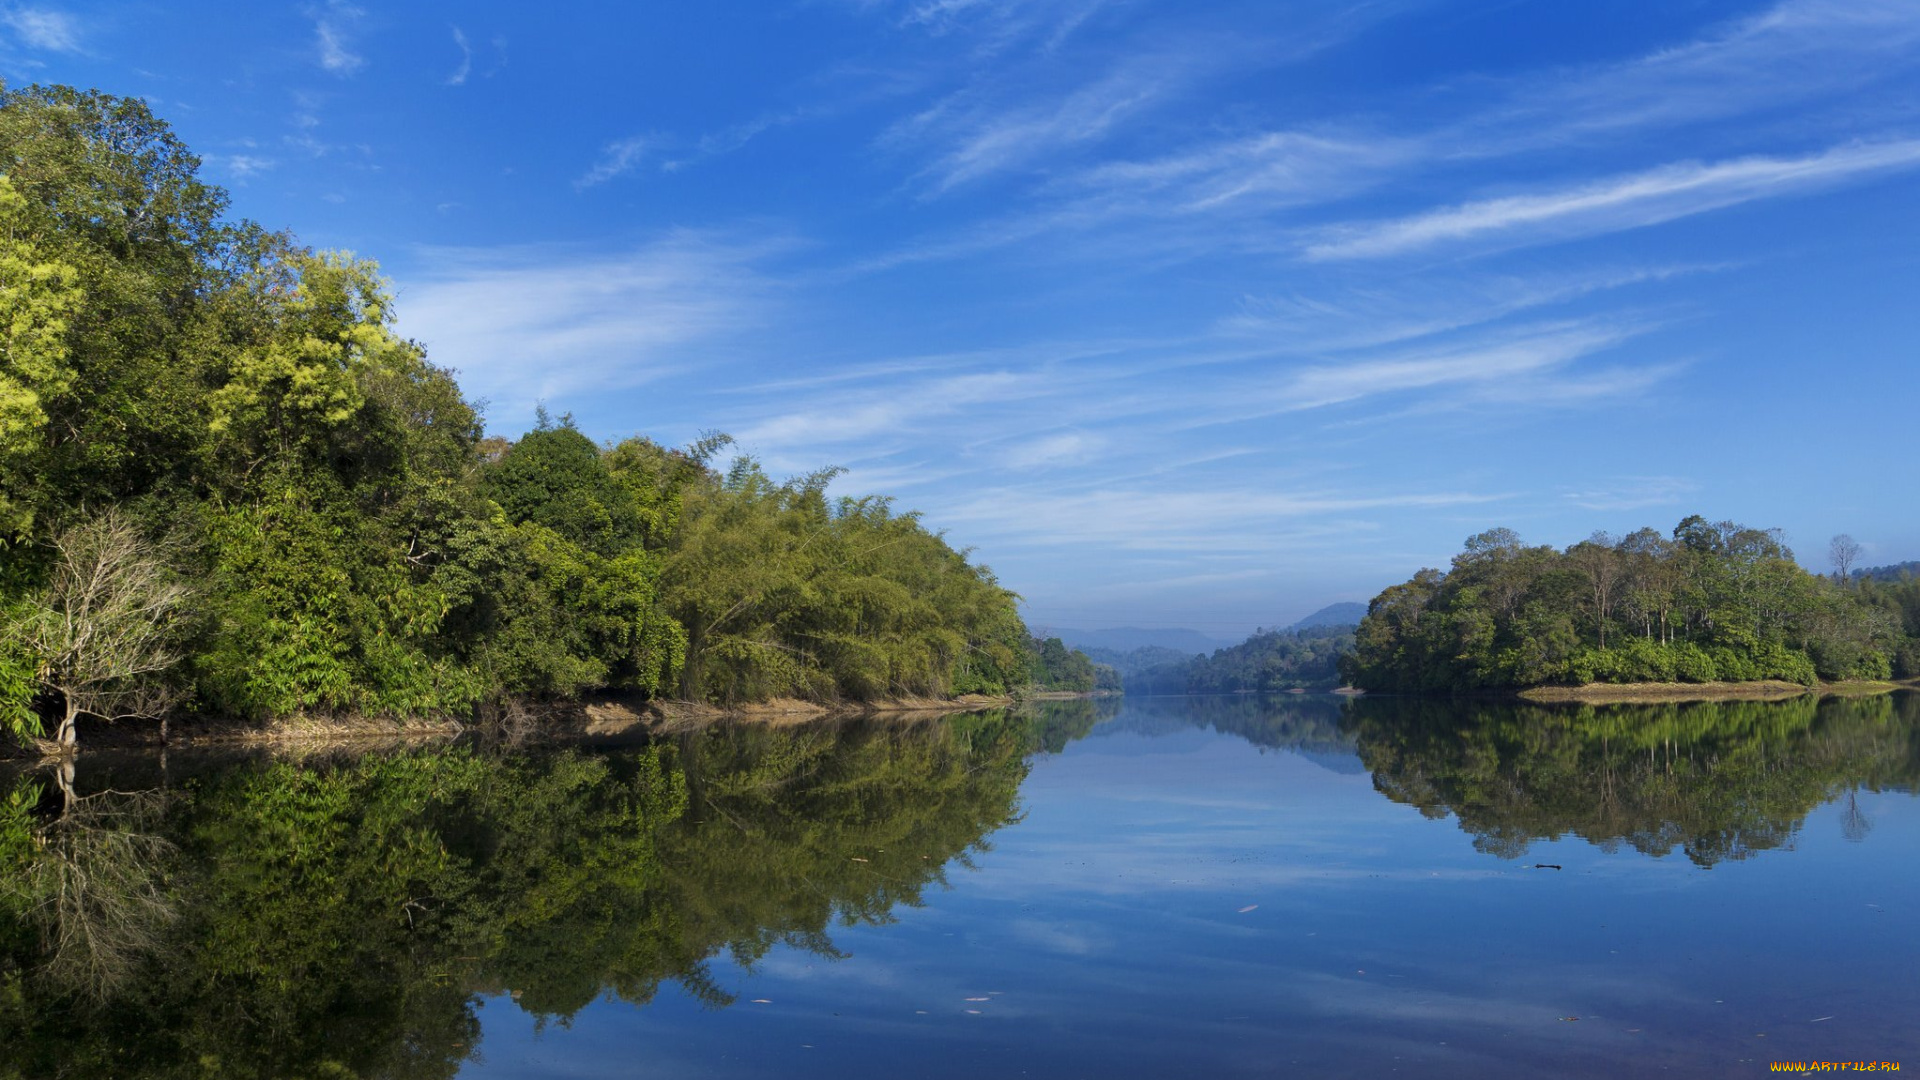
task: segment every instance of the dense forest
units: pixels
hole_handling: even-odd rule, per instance
[[[1340,685],[1339,659],[1354,650],[1353,626],[1323,624],[1284,630],[1257,629],[1244,643],[1214,651],[1211,655],[1187,657],[1146,667],[1126,676],[1127,689],[1137,693],[1162,694],[1274,693],[1295,690],[1330,690]]]
[[[256,720],[299,714],[460,715],[526,697],[554,700],[600,689],[725,704],[787,695],[822,701],[1008,692],[1031,683],[1079,689],[1094,673],[1030,640],[1011,591],[887,498],[829,498],[833,469],[780,480],[745,456],[723,464],[724,435],[675,450],[638,437],[604,446],[551,417],[518,440],[483,437],[482,419],[448,371],[393,331],[393,298],[374,264],[227,216],[228,196],[198,176],[199,161],[142,102],[58,87],[0,90],[0,577],[0,728],[72,741],[78,720],[150,717],[185,710]]]
[[[1376,596],[1358,630],[1355,653],[1341,664],[1350,683],[1368,690],[1453,692],[1554,684],[1784,680],[1811,686],[1822,680],[1908,678],[1920,675],[1920,585],[1911,574],[1882,578],[1870,573],[1830,578],[1803,570],[1777,532],[1691,516],[1666,535],[1648,528],[1617,539],[1601,534],[1566,549],[1525,545],[1512,530],[1497,529],[1471,537],[1448,571],[1428,569]]]
[[[1031,660],[1030,679],[1035,688],[1045,691],[1083,693],[1094,691],[1117,691],[1121,689],[1120,675],[1109,665],[1096,662],[1083,652],[1067,647],[1059,637],[1036,638],[1029,639],[1029,653]]]

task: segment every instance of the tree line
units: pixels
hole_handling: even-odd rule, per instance
[[[1135,693],[1170,694],[1275,693],[1297,690],[1331,690],[1340,684],[1339,660],[1354,648],[1354,627],[1347,625],[1323,625],[1290,629],[1257,629],[1245,642],[1206,654],[1161,661],[1127,673],[1126,687]]]
[[[1375,597],[1357,631],[1355,652],[1340,663],[1346,680],[1366,690],[1455,692],[1554,684],[1784,680],[1812,686],[1819,681],[1920,676],[1920,589],[1910,574],[1894,582],[1845,573],[1831,578],[1802,569],[1778,532],[1694,515],[1666,535],[1649,528],[1616,539],[1601,533],[1563,550],[1526,544],[1511,529],[1493,529],[1470,538],[1447,572],[1428,568]]]
[[[638,437],[600,446],[560,417],[514,440],[484,437],[481,417],[447,370],[394,331],[394,301],[375,265],[227,215],[229,196],[198,176],[199,161],[141,101],[61,87],[0,90],[0,727],[72,742],[80,720],[160,716],[187,709],[252,720],[331,711],[386,716],[466,714],[521,697],[563,699],[597,688],[725,704],[787,695],[821,701],[1007,692],[1035,681],[1083,683],[1029,637],[1009,589],[884,497],[829,497],[834,470],[776,479],[748,456],[723,462],[724,435],[675,449]]]

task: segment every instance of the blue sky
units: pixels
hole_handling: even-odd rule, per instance
[[[1496,524],[1555,545],[1702,513],[1780,528],[1814,569],[1836,531],[1861,539],[1868,564],[1920,558],[1911,400],[1920,338],[1920,4],[1909,0],[1352,0],[1348,2],[1080,0],[820,0],[727,4],[157,3],[128,1],[0,8],[0,70],[9,82],[60,81],[148,99],[199,152],[242,216],[381,261],[399,293],[402,326],[487,403],[491,429],[516,435],[541,401],[600,439],[643,433],[672,444],[724,429],[777,473],[846,466],[838,491],[891,493],[995,569],[1040,626],[1189,626],[1226,637],[1373,593]]]

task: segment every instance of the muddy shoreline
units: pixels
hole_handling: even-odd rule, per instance
[[[1748,682],[1587,684],[1578,686],[1541,686],[1517,691],[1518,698],[1535,703],[1622,704],[1652,704],[1715,701],[1770,701],[1785,700],[1806,695],[1848,697],[1858,697],[1920,688],[1918,681],[1850,681],[1809,686],[1778,680],[1763,680]]]
[[[948,699],[901,697],[865,702],[824,703],[790,699],[726,706],[674,701],[651,701],[612,695],[559,703],[518,703],[473,720],[415,718],[402,720],[362,716],[296,716],[263,724],[207,717],[174,718],[164,728],[157,722],[83,723],[77,753],[181,749],[299,748],[309,750],[368,745],[449,741],[469,735],[501,737],[511,741],[595,738],[644,733],[672,734],[719,722],[752,722],[775,726],[798,725],[824,719],[922,718],[1016,706],[1025,702],[1071,700],[1097,695],[1052,692],[1028,695],[966,695]],[[38,739],[34,743],[0,746],[0,760],[30,760],[61,756],[56,745]]]

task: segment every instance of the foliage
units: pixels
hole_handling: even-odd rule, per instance
[[[0,609],[0,730],[18,739],[37,738],[44,734],[44,727],[33,702],[39,690],[39,665],[27,633],[33,613],[26,605],[17,603]]]
[[[1902,569],[1897,575],[1868,570],[1854,581],[1854,595],[1858,602],[1876,611],[1899,628],[1901,638],[1894,647],[1890,665],[1894,676],[1903,679],[1920,678],[1920,580],[1911,569]]]
[[[1009,692],[1033,675],[1015,600],[990,574],[883,498],[828,499],[829,470],[781,483],[744,458],[723,473],[712,466],[725,435],[674,451],[637,437],[607,448],[546,417],[519,441],[483,440],[480,419],[451,376],[395,330],[395,301],[376,264],[226,218],[227,195],[198,179],[199,161],[143,102],[55,86],[0,91],[0,725],[19,735],[86,706],[31,647],[32,611],[58,608],[56,538],[108,513],[146,539],[165,537],[162,577],[196,585],[190,617],[162,619],[180,664],[125,674],[115,690],[249,720],[338,711],[394,716],[466,714],[491,701],[526,696],[560,699],[600,690],[735,703],[785,694],[823,700]]]
[[[1156,694],[1276,693],[1294,689],[1323,690],[1338,686],[1341,678],[1337,663],[1354,649],[1354,627],[1339,625],[1319,625],[1300,629],[1278,630],[1258,629],[1242,644],[1214,651],[1211,656],[1197,656],[1139,671],[1128,678],[1127,687],[1136,692]]]
[[[1070,649],[1057,636],[1045,639],[1029,638],[1028,648],[1032,684],[1039,690],[1058,692],[1089,692],[1101,687],[1101,673],[1098,666],[1084,653]]]
[[[679,527],[669,543],[663,585],[666,606],[688,635],[688,659],[682,673],[682,696],[723,703],[786,696],[825,700],[1004,692],[1027,681],[1024,628],[1014,607],[1015,596],[920,523],[918,514],[896,514],[886,498],[827,498],[832,469],[777,484],[751,458],[739,458],[725,475],[694,485],[684,496]]]
[[[1352,684],[1374,690],[1455,692],[1550,683],[1785,680],[1810,685],[1821,679],[1886,678],[1904,645],[1898,624],[1855,591],[1799,568],[1777,533],[1693,516],[1681,522],[1669,538],[1648,528],[1616,540],[1602,534],[1562,551],[1525,545],[1511,530],[1498,529],[1471,537],[1447,573],[1427,568],[1376,597],[1356,634],[1356,651],[1341,669]]]
[[[75,375],[67,342],[68,319],[80,300],[73,267],[55,259],[43,258],[26,227],[26,201],[6,176],[0,176],[0,475],[13,475],[44,435],[49,419],[45,405],[72,392]],[[18,494],[0,487],[0,532],[21,536],[32,523],[29,513],[13,501]]]

